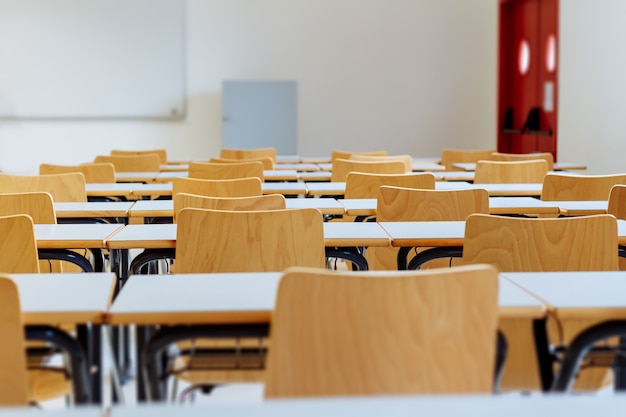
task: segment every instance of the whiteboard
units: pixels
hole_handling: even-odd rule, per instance
[[[184,118],[186,97],[185,74],[185,0],[0,0],[0,118],[6,119],[105,118]]]

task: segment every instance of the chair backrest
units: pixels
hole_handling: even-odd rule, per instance
[[[262,162],[258,161],[251,161],[253,162],[222,163],[200,162],[193,162],[189,163],[188,174],[189,178],[214,179],[230,179],[252,177],[256,177],[262,180],[264,179],[264,168]]]
[[[335,159],[351,159],[351,157],[355,155],[378,156],[386,156],[388,155],[387,151],[379,151],[357,152],[344,151],[338,150],[333,150],[331,156],[331,162],[334,162]]]
[[[619,184],[613,186],[610,191],[608,202],[608,208],[607,212],[617,218],[622,220],[626,219],[626,185]]]
[[[266,398],[422,394],[461,394],[493,392],[498,312],[498,277],[495,269],[487,265],[437,269],[427,271],[341,272],[295,268],[286,270],[280,282],[272,322],[266,371],[265,394]]]
[[[180,211],[178,217],[176,255],[173,268],[176,273],[222,272],[279,272],[291,266],[303,266],[325,268],[325,249],[323,231],[323,216],[318,209],[299,209],[256,211],[223,211],[186,208]]]
[[[505,153],[497,152],[492,152],[490,159],[496,161],[515,161],[532,160],[541,159],[545,160],[548,164],[548,170],[552,172],[554,165],[554,158],[551,152],[540,152],[524,154]]]
[[[40,273],[37,248],[34,233],[33,222],[29,215],[24,214],[14,215],[0,217],[0,254],[0,273]]]
[[[0,407],[27,407],[29,400],[26,352],[24,337],[24,329],[17,285],[7,275],[0,275],[0,332],[1,336],[0,341],[0,378]]]
[[[166,149],[153,149],[151,150],[111,150],[110,155],[115,156],[133,156],[150,154],[154,154],[158,155],[161,164],[167,164],[167,153]]]
[[[9,216],[21,214],[25,214],[30,216],[34,224],[56,224],[56,216],[52,196],[46,192],[26,192],[24,193],[0,193],[0,216]]]
[[[262,184],[260,178],[245,178],[222,180],[211,180],[181,177],[177,177],[172,180],[172,196],[174,197],[179,193],[184,193],[216,197],[244,197],[259,196],[263,194],[262,189]]]
[[[275,162],[277,154],[276,149],[272,147],[268,147],[266,148],[245,149],[223,148],[220,151],[220,158],[231,159],[237,159],[239,160],[246,159],[267,158],[268,157]]]
[[[392,186],[410,188],[431,189],[435,189],[435,176],[431,173],[392,174],[374,174],[354,172],[349,172],[346,179],[345,199],[354,198],[377,198],[379,188],[382,186]]]
[[[495,183],[534,183],[541,184],[548,171],[548,163],[542,159],[537,160],[517,161],[494,161],[480,160],[476,162],[474,184]]]
[[[346,181],[347,175],[351,172],[371,173],[380,174],[406,174],[405,164],[401,161],[385,161],[383,162],[357,161],[345,159],[334,159],[332,165],[331,182],[341,182]]]
[[[109,163],[85,163],[78,165],[63,165],[47,164],[40,164],[39,171],[40,175],[54,174],[78,172],[82,172],[87,183],[115,183],[115,168],[113,164]]]
[[[584,271],[618,270],[618,244],[616,219],[610,215],[602,215],[560,218],[522,218],[476,214],[468,217],[466,224],[462,260],[462,264],[483,263],[492,264],[504,272]]]
[[[209,160],[210,163],[219,164],[217,163],[226,164],[240,163],[257,162],[261,162],[264,170],[273,170],[274,168],[275,162],[272,158],[268,157],[250,158],[244,159],[224,158],[220,157],[218,158],[214,157]]]
[[[348,159],[358,161],[369,161],[373,162],[392,161],[396,161],[398,160],[404,162],[406,170],[406,172],[412,172],[413,158],[409,155],[378,156],[358,154],[352,154]]]
[[[161,168],[161,162],[160,158],[157,154],[149,153],[150,154],[134,155],[97,155],[93,162],[102,163],[104,162],[113,164],[115,168],[116,172],[159,172]]]
[[[444,166],[447,171],[458,171],[459,168],[452,167],[454,163],[472,162],[476,162],[480,160],[489,160],[495,149],[468,150],[454,149],[442,149],[440,164]]]
[[[554,173],[550,173],[545,176],[542,188],[541,199],[547,201],[570,200],[608,200],[611,188],[617,184],[626,184],[626,174],[604,175],[581,175]]]
[[[214,197],[202,196],[184,193],[179,193],[175,195],[173,202],[174,206],[174,223],[176,223],[178,214],[182,209],[187,208],[209,209],[216,210],[243,211],[266,210],[273,210],[286,209],[286,205],[285,196],[278,194],[274,194],[249,197]]]
[[[83,202],[87,201],[85,176],[79,172],[74,172],[70,173],[30,176],[20,175],[15,175],[0,173],[0,193],[44,192],[48,192],[52,197],[54,202]]]

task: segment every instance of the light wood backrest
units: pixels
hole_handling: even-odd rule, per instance
[[[133,155],[97,155],[93,162],[102,163],[104,162],[113,164],[115,168],[116,172],[160,172],[161,166],[160,157],[156,154],[149,153],[151,154]]]
[[[0,341],[0,384],[0,407],[27,407],[29,400],[27,369],[27,364],[25,352],[24,329],[17,285],[7,275],[0,275],[0,332],[1,336]]]
[[[345,199],[356,198],[377,198],[379,188],[382,186],[392,186],[410,188],[435,189],[435,176],[431,173],[390,174],[374,174],[354,172],[349,172],[346,179]]]
[[[263,164],[259,161],[251,161],[253,162],[230,163],[189,162],[188,175],[190,178],[213,179],[230,179],[252,177],[256,177],[262,180],[264,179],[264,169]]]
[[[494,183],[498,184],[505,183],[532,183],[541,184],[548,171],[548,164],[544,159],[539,160],[515,161],[491,161],[481,160],[476,162],[474,184]]]
[[[609,195],[608,204],[608,208],[607,212],[612,215],[619,219],[626,220],[626,185],[619,184],[612,187]]]
[[[306,266],[320,268],[325,267],[325,249],[323,231],[323,216],[318,209],[302,209],[255,211],[223,211],[186,208],[180,211],[178,216],[176,258],[173,266],[175,273],[214,272],[279,272],[291,266]]]
[[[468,150],[454,149],[443,149],[441,155],[441,165],[444,165],[447,171],[458,171],[459,169],[452,166],[455,163],[461,163],[465,162],[472,163],[481,160],[489,160],[495,149]]]
[[[0,216],[8,216],[21,214],[25,214],[30,216],[34,224],[56,224],[56,216],[52,196],[46,192],[27,192],[25,193],[0,193]]]
[[[154,149],[150,150],[111,150],[110,155],[115,156],[134,156],[150,154],[154,154],[158,155],[161,164],[166,164],[168,160],[167,157],[167,153],[166,149]]]
[[[542,188],[541,199],[547,201],[572,200],[608,200],[611,188],[617,184],[626,184],[626,174],[604,175],[581,175],[554,173],[550,173],[545,176]]]
[[[552,172],[554,165],[554,158],[551,152],[542,152],[523,154],[506,153],[496,152],[492,152],[490,159],[496,161],[515,161],[532,160],[541,159],[545,160],[548,164],[548,170]]]
[[[39,175],[56,174],[78,172],[82,172],[87,183],[115,183],[115,168],[113,164],[109,163],[85,163],[78,165],[64,165],[46,164],[44,163],[39,166]]]
[[[24,214],[14,215],[0,217],[0,255],[0,273],[40,273],[37,248],[34,233],[33,222],[30,216]]]
[[[286,209],[286,205],[285,196],[278,194],[274,194],[249,197],[214,197],[202,196],[184,193],[177,193],[174,198],[174,223],[176,223],[178,214],[183,208],[193,208],[219,210],[240,211],[269,210],[273,210]]]
[[[52,197],[54,202],[83,202],[87,201],[85,176],[81,173],[77,172],[71,173],[29,176],[21,175],[15,175],[0,173],[0,193],[42,192],[48,192]]]
[[[380,156],[367,155],[357,154],[353,154],[347,159],[359,161],[369,161],[373,162],[390,161],[396,161],[398,160],[404,162],[406,170],[406,172],[412,172],[413,158],[409,155]]]
[[[250,162],[261,162],[264,170],[273,170],[274,168],[275,162],[272,158],[268,157],[250,158],[243,159],[225,158],[220,157],[218,158],[214,157],[209,160],[210,163],[218,164],[216,163],[227,164],[239,163]]]
[[[195,195],[218,197],[244,197],[259,196],[263,194],[262,189],[262,184],[260,178],[245,178],[222,180],[211,180],[181,177],[177,177],[172,180],[172,192],[173,198],[179,193],[197,194]]]
[[[334,162],[335,159],[349,159],[355,155],[378,156],[386,156],[388,155],[387,151],[379,151],[357,152],[344,151],[338,150],[333,150],[331,156],[331,162]]]
[[[268,157],[275,162],[277,154],[276,149],[272,147],[266,147],[268,148],[245,149],[223,148],[220,151],[220,158],[244,160],[248,159],[267,158]]]
[[[381,162],[357,161],[345,159],[334,159],[332,165],[331,182],[341,182],[346,181],[347,175],[351,172],[371,173],[380,174],[404,174],[406,173],[404,161],[387,161]]]
[[[506,272],[582,271],[618,270],[618,244],[616,219],[610,215],[603,215],[561,218],[522,218],[476,214],[468,217],[466,223],[462,262],[466,264],[470,263],[489,263]]]
[[[498,277],[495,269],[487,265],[436,269],[427,271],[341,272],[295,268],[286,270],[280,282],[271,327],[264,394],[266,398],[424,394],[484,394],[493,392],[498,308]]]

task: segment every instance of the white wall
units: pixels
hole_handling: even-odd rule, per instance
[[[588,173],[597,174],[626,172],[626,69],[626,26],[624,22],[626,15],[626,3],[622,0],[604,0],[600,2],[592,0],[561,0],[560,5],[560,69],[559,126],[558,151],[560,160],[588,162]]]
[[[443,147],[479,148],[495,146],[496,113],[497,0],[188,0],[187,21],[187,64],[188,112],[185,120],[176,122],[120,121],[0,121],[0,170],[22,173],[36,172],[39,162],[80,163],[113,149],[166,148],[171,159],[199,159],[217,155],[221,144],[221,84],[223,79],[296,79],[299,84],[299,155],[328,155],[332,150],[385,149],[389,152],[429,156],[438,155]]]

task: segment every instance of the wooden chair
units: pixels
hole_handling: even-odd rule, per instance
[[[348,159],[358,161],[382,162],[387,161],[403,161],[405,165],[406,172],[413,172],[413,158],[409,155],[380,156],[367,155],[359,154],[352,154]]]
[[[516,161],[491,161],[481,160],[476,162],[474,184],[497,183],[497,184],[506,183],[542,183],[544,178],[548,171],[548,163],[544,160],[538,160]]]
[[[331,162],[334,162],[335,159],[351,159],[351,157],[356,155],[375,156],[387,156],[387,151],[380,151],[358,152],[353,152],[337,150],[333,150],[331,156]]]
[[[545,176],[542,188],[541,199],[545,201],[574,200],[608,200],[611,189],[615,184],[626,184],[626,174],[604,175],[578,175],[570,174],[550,173]]]
[[[264,170],[273,170],[275,165],[275,161],[269,157],[249,158],[245,159],[223,158],[216,158],[214,157],[209,160],[210,163],[218,164],[219,163],[223,164],[244,163],[257,162],[261,162]]]
[[[160,164],[166,164],[168,160],[167,153],[166,149],[153,149],[151,150],[111,150],[110,155],[113,156],[136,156],[150,154],[156,154],[159,156]]]
[[[274,162],[276,161],[276,157],[277,153],[275,148],[271,147],[266,148],[244,149],[224,148],[220,149],[220,158],[241,160],[263,158],[270,158]]]
[[[65,173],[82,172],[85,177],[86,183],[115,183],[115,167],[110,163],[85,163],[78,165],[64,165],[44,164],[40,164],[39,171],[39,175],[58,174]]]
[[[469,215],[477,213],[489,214],[489,199],[488,192],[484,189],[444,190],[422,189],[416,189],[382,186],[379,190],[377,197],[377,221],[382,222],[407,221],[456,221],[465,220]],[[367,255],[371,269],[378,269],[393,270],[398,268],[397,260],[398,248],[368,248]],[[435,259],[424,264],[421,268],[443,267],[448,266],[454,261],[447,259]]]
[[[94,160],[95,163],[110,163],[114,165],[116,172],[160,172],[161,166],[161,162],[160,157],[156,154],[144,154],[142,155],[114,155],[116,156],[108,155],[98,155]]]
[[[228,179],[256,177],[263,181],[264,177],[264,168],[262,162],[258,161],[254,161],[252,162],[230,163],[220,163],[192,162],[189,164],[188,175],[190,178],[211,179]]]
[[[545,218],[519,218],[476,214],[467,217],[462,260],[463,264],[490,263],[501,271],[512,272],[576,271],[618,270],[617,227],[615,218],[610,215],[549,219]],[[503,371],[501,387],[518,390],[539,389],[538,371],[527,364],[537,363],[531,339],[533,322],[529,319],[512,319],[501,323],[500,327],[508,341],[507,362]],[[568,320],[559,322],[560,328],[549,330],[554,343],[567,343],[583,329],[593,324],[588,320]],[[577,385],[579,389],[596,389],[606,378],[606,370],[597,368],[585,370],[580,376]]]
[[[176,223],[178,213],[185,208],[193,208],[219,210],[240,211],[267,210],[275,210],[286,209],[286,205],[285,196],[278,194],[274,194],[250,197],[212,197],[202,196],[184,193],[178,193],[174,198],[174,223]]]
[[[551,152],[542,152],[523,154],[505,153],[497,152],[493,152],[491,155],[490,160],[499,161],[517,161],[530,160],[541,159],[545,160],[548,164],[548,170],[551,171],[554,169],[554,158]]]
[[[456,171],[460,170],[452,165],[455,163],[472,162],[476,162],[480,160],[489,160],[491,156],[495,151],[495,149],[466,150],[456,149],[443,149],[441,155],[441,165],[445,166],[446,171]]]
[[[332,165],[331,182],[341,182],[346,181],[348,173],[353,172],[384,174],[406,174],[405,162],[399,161],[371,162],[342,159],[334,159]]]
[[[371,272],[334,272],[302,268],[293,268],[285,271],[279,286],[272,322],[264,394],[266,398],[429,394],[485,394],[493,392],[498,314],[498,277],[495,269],[487,265],[419,271]]]
[[[179,193],[184,193],[215,197],[246,197],[259,196],[263,194],[261,180],[258,178],[244,178],[224,180],[211,180],[181,177],[177,177],[172,180],[172,194],[173,198]]]
[[[25,214],[12,215],[0,217],[0,254],[0,273],[39,273],[40,271],[32,218]]]
[[[376,174],[356,172],[347,173],[345,195],[345,199],[360,198],[377,198],[380,186],[390,186],[410,188],[431,189],[435,189],[435,176],[431,173],[392,174]]]
[[[608,208],[607,212],[612,215],[619,219],[626,220],[626,185],[622,184],[617,184],[612,187],[609,194],[608,203]]]
[[[29,176],[15,175],[0,173],[0,193],[42,192],[48,192],[52,197],[54,202],[87,202],[85,175],[76,171],[72,173]]]

